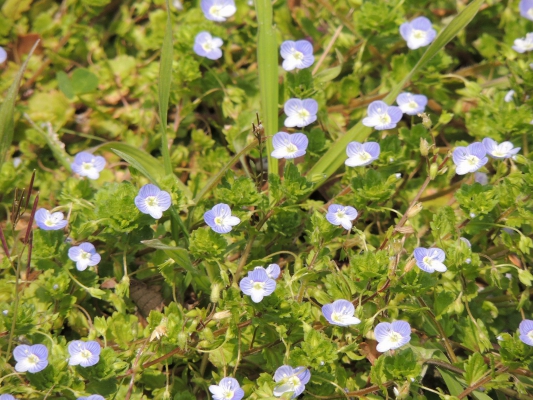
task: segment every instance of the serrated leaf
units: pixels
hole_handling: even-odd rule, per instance
[[[488,370],[488,366],[486,365],[482,355],[479,353],[475,353],[470,356],[466,364],[465,369],[464,377],[466,382],[469,386],[478,381]]]

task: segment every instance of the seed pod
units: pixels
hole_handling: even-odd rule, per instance
[[[429,151],[429,144],[426,139],[422,138],[420,138],[420,151],[421,155],[425,157],[428,155]]]
[[[436,163],[432,163],[430,166],[430,173],[429,171],[430,179],[433,180],[434,180],[437,175],[438,171],[438,165]]]
[[[220,300],[220,296],[222,287],[220,283],[213,283],[211,286],[211,292],[210,299],[212,303],[216,303]]]
[[[418,202],[412,206],[407,213],[407,217],[410,218],[411,218],[417,215],[423,208],[423,207],[422,203]]]

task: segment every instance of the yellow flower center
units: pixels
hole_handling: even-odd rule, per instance
[[[303,53],[300,52],[295,50],[294,49],[293,56],[296,60],[303,60],[304,56]]]
[[[426,36],[426,32],[424,31],[418,30],[414,30],[413,33],[413,37],[417,39],[424,39]]]
[[[467,158],[467,163],[472,166],[476,166],[478,164],[479,160],[479,158],[473,155],[472,155],[468,157]]]
[[[158,206],[158,202],[156,197],[154,196],[148,196],[145,201],[148,206],[151,207]]]
[[[211,14],[217,17],[220,17],[220,14],[222,7],[218,5],[213,5],[215,6],[210,7],[209,11],[210,13]]]
[[[291,143],[287,145],[286,148],[287,153],[291,154],[295,153],[298,149],[297,148],[294,144]]]
[[[83,162],[82,165],[82,169],[85,170],[90,170],[94,168],[92,167],[94,167],[92,163],[87,163]]]

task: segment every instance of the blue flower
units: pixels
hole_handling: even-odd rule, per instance
[[[198,55],[209,59],[214,60],[218,59],[222,57],[222,52],[220,48],[223,43],[222,39],[216,37],[212,37],[210,33],[202,31],[195,37],[195,43],[193,47],[194,52]]]
[[[314,99],[305,99],[303,100],[295,98],[287,100],[284,106],[284,110],[287,117],[284,123],[285,127],[304,127],[311,124],[317,120],[318,104]]]
[[[429,45],[435,38],[437,33],[432,27],[431,21],[425,17],[418,17],[410,21],[402,24],[399,29],[401,35],[406,42],[408,47],[413,50]]]
[[[0,395],[0,400],[17,400],[12,395],[8,394],[4,394]]]
[[[369,165],[371,163],[375,160],[379,158],[380,152],[380,147],[378,143],[374,142],[369,142],[362,144],[358,142],[350,142],[347,147],[346,152],[349,158],[345,161],[345,165],[352,167],[363,166]]]
[[[384,101],[374,101],[369,105],[367,110],[368,116],[362,120],[363,125],[369,127],[373,127],[377,130],[395,129],[397,123],[402,119],[402,111],[399,107],[393,106],[388,106]]]
[[[283,158],[288,159],[293,159],[305,155],[308,144],[308,139],[306,135],[299,133],[289,134],[285,132],[278,132],[273,137],[272,141],[274,149],[271,154],[272,157],[279,159]]]
[[[105,398],[103,396],[99,395],[91,395],[87,397],[80,397],[76,399],[78,400],[105,400]]]
[[[514,147],[513,143],[506,141],[499,144],[494,140],[489,138],[485,138],[482,142],[483,145],[490,156],[496,159],[503,159],[510,158],[515,155],[520,151],[521,147]]]
[[[533,33],[527,33],[526,36],[527,37],[515,39],[512,48],[513,49],[519,53],[522,53],[527,52],[533,50]]]
[[[519,327],[520,335],[519,337],[522,342],[530,346],[533,346],[533,321],[531,320],[525,319],[520,323]]]
[[[95,341],[87,341],[87,342],[76,340],[68,344],[68,349],[70,356],[69,365],[79,365],[83,367],[89,367],[94,365],[98,363],[100,357],[101,347],[99,343]]]
[[[47,209],[41,208],[36,211],[34,219],[39,228],[45,230],[61,230],[67,225],[68,221],[64,219],[64,215],[62,212],[58,212],[50,213]]]
[[[15,348],[13,352],[13,356],[17,362],[14,369],[18,372],[25,372],[36,373],[42,371],[48,364],[48,352],[47,347],[41,344],[40,344],[30,346],[26,345],[20,345]]]
[[[519,8],[521,16],[530,20],[533,20],[533,0],[521,0],[519,6]]]
[[[326,215],[326,219],[333,225],[341,226],[347,230],[352,230],[352,221],[356,219],[358,214],[357,210],[353,207],[349,206],[344,206],[337,204],[331,204]]]
[[[7,53],[4,48],[0,46],[0,64],[4,63],[6,61],[7,57]]]
[[[145,184],[140,190],[134,201],[136,206],[142,213],[151,215],[154,219],[158,219],[162,217],[162,213],[171,207],[171,197],[169,193],[161,190],[156,186],[152,184]]]
[[[101,171],[105,168],[106,161],[103,157],[99,156],[95,156],[90,153],[83,151],[75,155],[74,161],[71,165],[72,170],[79,175],[91,179],[98,179]]]
[[[396,349],[408,343],[410,340],[411,329],[409,323],[399,320],[391,323],[383,322],[377,325],[374,330],[374,335],[379,344],[376,347],[377,351],[382,352]]]
[[[234,15],[236,11],[235,3],[234,0],[201,0],[201,8],[206,18],[213,21],[220,22],[226,21],[226,19]]]
[[[426,106],[428,102],[427,96],[422,95],[418,95],[405,92],[398,95],[396,100],[402,112],[408,115],[417,115],[420,113],[424,112]]]
[[[327,304],[322,307],[322,312],[327,321],[332,324],[345,327],[352,325],[358,324],[362,321],[354,316],[355,310],[353,304],[349,301],[341,299],[342,300],[337,300],[330,304]]]
[[[80,271],[84,271],[89,266],[93,266],[97,265],[101,261],[101,257],[96,251],[95,247],[90,243],[82,243],[78,246],[74,246],[69,249],[68,254],[69,258],[76,263],[76,268]]]
[[[504,101],[508,103],[513,101],[513,98],[516,92],[512,89],[508,91],[504,97]]]
[[[231,210],[229,205],[223,203],[219,203],[210,210],[204,213],[204,220],[211,228],[214,231],[222,234],[230,232],[232,230],[233,226],[237,225],[241,222],[239,218],[231,215]]]
[[[414,250],[414,255],[416,262],[417,266],[424,271],[429,273],[433,273],[435,271],[441,272],[445,272],[448,268],[442,263],[445,259],[445,254],[443,250],[438,248],[425,248],[419,247]]]
[[[296,41],[286,41],[282,43],[280,50],[281,55],[284,60],[282,66],[284,70],[289,71],[296,69],[302,69],[310,67],[314,63],[313,48],[312,44],[306,40],[300,40]]]
[[[305,367],[301,366],[294,368],[287,365],[283,365],[277,369],[274,375],[274,381],[279,384],[273,390],[274,396],[281,397],[284,393],[293,392],[292,399],[298,397],[305,389],[305,385],[309,382],[311,375],[310,371]]]
[[[454,149],[452,156],[453,161],[456,166],[456,173],[459,175],[463,175],[467,173],[475,172],[487,163],[488,159],[486,156],[486,147],[481,143],[477,142],[471,144],[466,147],[460,146]]]
[[[242,279],[239,284],[240,288],[245,295],[251,296],[252,301],[256,303],[261,302],[264,297],[268,296],[274,292],[276,288],[276,281],[270,278],[264,268],[260,267],[256,267],[253,271],[249,272],[247,277]]]
[[[241,400],[244,396],[244,392],[236,379],[232,378],[225,377],[220,381],[218,385],[210,385],[209,390],[213,396],[213,400]]]
[[[475,182],[482,184],[480,185],[484,185],[488,184],[488,176],[486,173],[480,172],[475,172],[474,177]]]
[[[274,263],[272,264],[270,264],[265,270],[269,278],[276,280],[279,276],[281,271],[279,265]]]

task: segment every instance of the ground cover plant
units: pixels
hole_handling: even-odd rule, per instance
[[[533,85],[533,0],[342,0],[203,0],[166,2],[162,0],[4,0],[0,2],[0,336],[0,399],[330,399],[376,398],[457,399],[533,399],[532,233],[533,225],[532,93]]]

